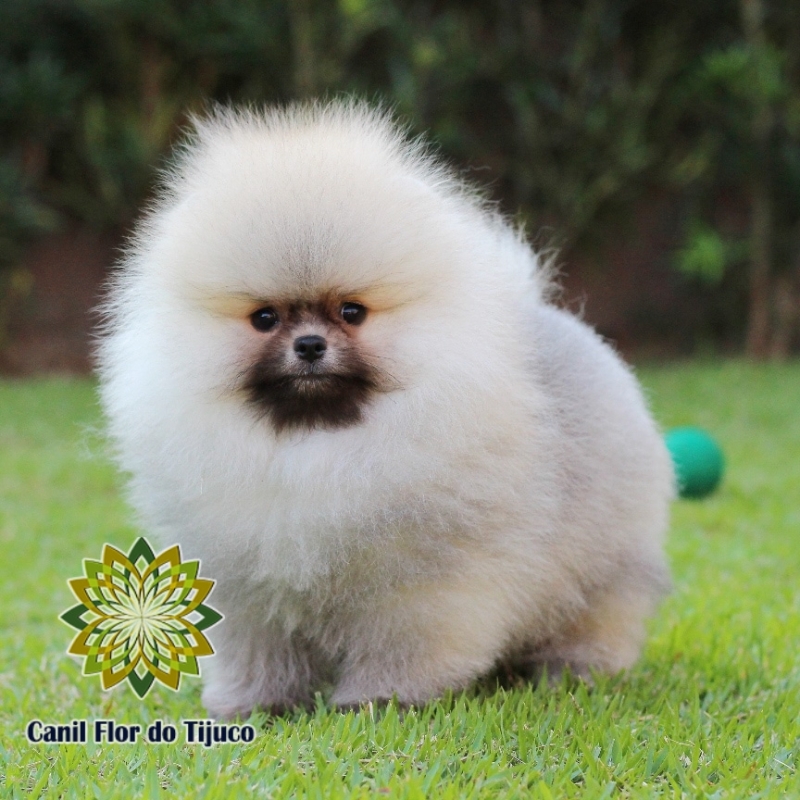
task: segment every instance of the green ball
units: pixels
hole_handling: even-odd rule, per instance
[[[697,428],[686,427],[670,430],[665,437],[666,445],[671,455],[675,470],[680,497],[696,499],[706,497],[715,491],[721,480],[724,468],[724,459],[721,449],[715,440],[706,432]]]

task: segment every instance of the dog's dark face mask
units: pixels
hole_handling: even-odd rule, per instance
[[[251,324],[265,338],[259,357],[244,373],[243,388],[252,407],[265,416],[277,431],[344,428],[361,422],[366,405],[382,385],[381,374],[364,354],[358,340],[359,329],[370,313],[362,304],[325,299],[317,302],[300,302],[268,305],[258,309],[250,317]]]

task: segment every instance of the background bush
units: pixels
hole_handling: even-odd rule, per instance
[[[388,102],[418,130],[431,132],[447,156],[465,168],[481,169],[506,211],[520,214],[531,230],[551,229],[565,252],[602,246],[604,235],[652,193],[668,194],[678,211],[680,229],[672,260],[710,306],[727,305],[726,334],[742,335],[751,356],[785,355],[796,337],[800,305],[800,5],[793,0],[676,0],[668,4],[634,0],[336,0],[3,0],[0,13],[0,265],[15,265],[28,242],[50,229],[79,222],[102,231],[126,229],[151,189],[155,170],[191,111],[201,110],[208,101],[270,103],[348,91]]]

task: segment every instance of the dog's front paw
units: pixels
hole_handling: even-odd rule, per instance
[[[206,687],[202,695],[202,701],[210,716],[220,720],[230,720],[236,718],[246,719],[253,712],[259,710],[273,716],[282,716],[298,709],[309,709],[312,705],[312,698],[305,696],[279,695],[259,692],[252,689],[245,690],[215,685]]]
[[[468,683],[469,679],[436,682],[424,680],[420,677],[414,680],[414,676],[397,676],[395,680],[387,679],[373,679],[369,676],[359,675],[358,678],[346,677],[337,685],[330,700],[331,704],[342,711],[357,710],[368,705],[384,706],[393,702],[398,708],[407,709],[413,706],[421,706],[439,696],[445,688],[460,688]]]

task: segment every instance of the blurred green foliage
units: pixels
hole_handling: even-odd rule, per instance
[[[730,247],[717,231],[705,225],[697,224],[687,236],[684,246],[676,252],[676,264],[679,270],[688,275],[695,276],[709,283],[718,283],[722,278],[731,260]]]
[[[71,220],[105,229],[127,227],[151,190],[155,173],[190,114],[212,101],[259,104],[349,91],[391,105],[418,130],[430,132],[448,157],[486,183],[507,211],[519,214],[531,230],[549,229],[560,247],[593,247],[613,220],[626,219],[647,192],[667,192],[679,198],[685,242],[673,261],[693,279],[732,283],[747,293],[747,250],[756,235],[724,213],[737,205],[747,210],[755,176],[764,174],[771,203],[770,254],[776,276],[800,267],[800,5],[793,0],[684,0],[666,4],[634,0],[5,0],[0,6],[0,264],[12,264],[30,238]],[[755,28],[743,24],[751,6],[761,13]],[[754,134],[753,119],[766,118],[766,137]]]

